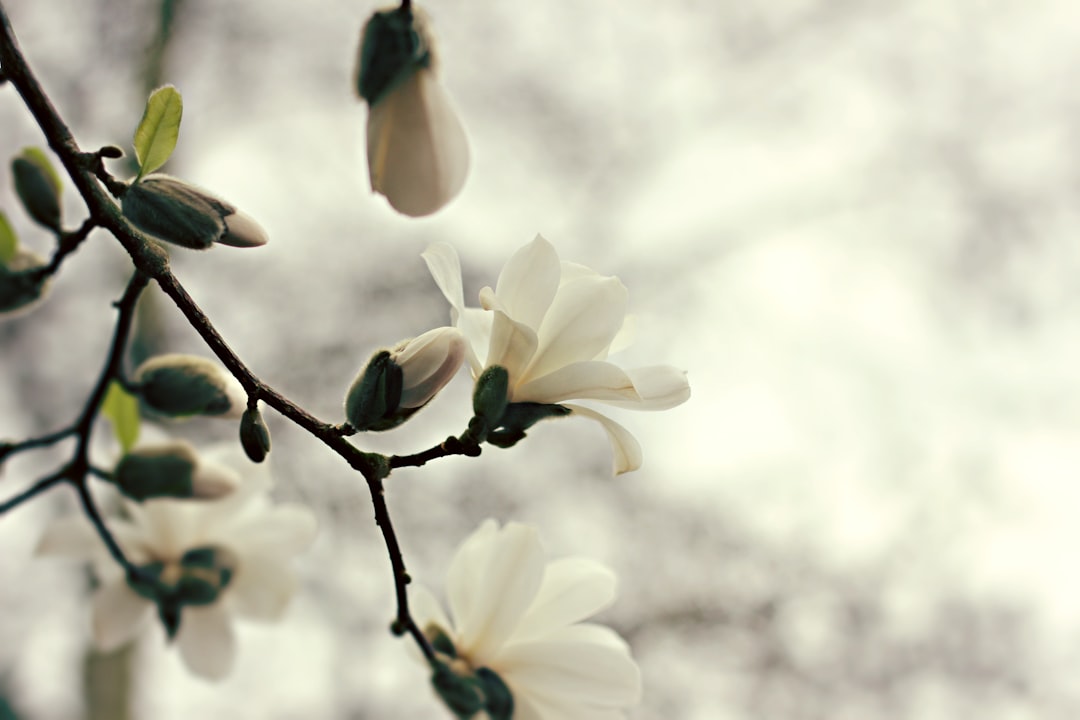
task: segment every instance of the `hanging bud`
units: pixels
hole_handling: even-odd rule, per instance
[[[202,357],[180,354],[167,354],[150,358],[137,368],[134,375],[136,387],[146,404],[153,410],[171,417],[184,417],[194,415],[222,416],[234,418],[239,416],[246,404],[246,395],[237,380],[216,363]]]
[[[425,405],[444,387],[460,368],[465,356],[465,341],[459,330],[450,326],[429,331],[415,338],[398,344],[394,349],[377,352],[349,389],[345,404],[346,416],[350,424],[358,430],[380,431],[396,427]]]
[[[17,249],[12,257],[6,262],[0,262],[0,316],[10,317],[28,310],[47,295],[51,287],[50,277],[41,271],[47,266],[45,260],[36,254],[25,249]]]
[[[16,191],[28,214],[39,224],[56,232],[60,232],[61,226],[60,185],[59,180],[44,153],[36,148],[24,148],[21,154],[12,160],[12,169]]]
[[[165,497],[210,500],[222,497],[233,492],[241,481],[234,472],[226,468],[200,461],[193,447],[185,441],[174,441],[168,443],[134,450],[126,454],[117,465],[113,473],[112,479],[122,493],[134,500],[141,502],[149,499]]]
[[[373,192],[382,194],[397,211],[413,217],[429,215],[443,207],[461,191],[469,168],[469,149],[464,129],[445,90],[437,78],[437,62],[434,40],[426,14],[417,8],[404,6],[374,13],[362,30],[356,81],[358,94],[368,103],[367,150],[370,180]]]
[[[248,408],[242,415],[239,432],[241,445],[251,462],[262,463],[271,449],[271,440],[269,431],[257,408]]]
[[[254,247],[264,245],[268,239],[266,233],[252,217],[237,210],[234,206],[195,186],[164,174],[151,174],[129,186],[122,197],[122,212],[129,221],[141,230],[161,240],[192,249],[208,249],[214,242],[237,247]]]

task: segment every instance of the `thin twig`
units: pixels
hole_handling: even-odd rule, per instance
[[[475,457],[481,455],[481,448],[479,444],[463,442],[460,438],[451,436],[444,442],[425,451],[409,455],[394,455],[389,458],[390,469],[394,469],[402,467],[420,467],[432,460],[447,456],[460,455]]]
[[[35,497],[54,486],[67,479],[66,475],[62,472],[58,472],[41,479],[27,489],[4,502],[0,504],[0,516],[20,505],[24,502]]]

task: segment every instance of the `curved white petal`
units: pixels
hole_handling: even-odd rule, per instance
[[[469,149],[464,129],[446,91],[429,69],[419,69],[374,104],[369,111],[367,127],[367,148],[370,179],[373,191],[383,194],[396,210],[412,217],[426,216],[437,211],[457,195],[463,186],[469,168]]]
[[[642,694],[640,672],[624,641],[609,628],[590,624],[580,624],[563,628],[543,640],[512,645],[503,649],[495,670],[512,679],[514,684],[527,688],[530,695],[538,699],[573,701],[587,705],[623,707],[636,703]]]
[[[228,596],[231,607],[239,614],[258,620],[271,621],[279,619],[284,613],[297,587],[297,580],[292,570],[285,560],[276,556],[259,553],[245,556],[236,569],[235,574],[228,588]]]
[[[189,669],[196,675],[211,680],[219,680],[224,678],[232,668],[235,657],[235,637],[227,612],[221,602],[206,606],[188,606],[182,610],[179,630],[176,640],[182,658]]]
[[[467,358],[474,378],[479,376],[484,368],[484,364],[490,347],[494,317],[493,313],[477,308],[465,308],[458,316],[456,324],[466,338],[467,346]]]
[[[455,249],[450,244],[443,242],[437,242],[430,246],[421,254],[436,284],[452,307],[460,311],[464,308],[464,300],[460,261]]]
[[[617,277],[581,278],[561,286],[538,331],[540,342],[527,373],[529,379],[543,376],[561,367],[575,362],[592,360],[607,349],[622,326],[627,304],[627,290]]]
[[[600,563],[584,558],[563,558],[550,563],[546,567],[539,592],[509,642],[514,643],[540,638],[562,627],[576,623],[606,608],[614,601],[616,592],[616,576],[610,569]]]
[[[514,400],[518,402],[527,401],[546,403],[557,403],[570,399],[592,399],[608,402],[623,401],[630,403],[640,402],[640,398],[631,379],[624,370],[608,362],[591,360],[569,364],[541,377],[530,380],[514,389]]]
[[[494,519],[487,519],[461,543],[452,559],[447,572],[447,596],[455,628],[460,633],[468,632],[474,608],[481,603],[480,599],[485,590],[482,586],[490,557],[494,549],[494,542],[498,534],[498,525]]]
[[[490,344],[485,367],[502,366],[508,371],[511,391],[521,376],[525,367],[533,356],[538,342],[535,332],[526,325],[516,322],[501,311],[494,311]]]
[[[664,365],[630,369],[626,372],[639,396],[637,401],[626,399],[603,399],[607,404],[638,410],[663,410],[675,407],[687,401],[691,393],[686,372],[671,366]]]
[[[559,288],[561,275],[561,265],[554,247],[538,234],[533,241],[516,251],[503,268],[498,279],[495,294],[503,308],[513,319],[534,329],[538,329]]]
[[[507,523],[491,541],[485,563],[479,569],[478,585],[469,605],[458,616],[458,606],[454,607],[462,649],[479,665],[488,664],[512,632],[534,598],[539,588],[544,568],[544,554],[536,529],[517,523]]]
[[[638,469],[642,461],[642,455],[640,445],[631,433],[624,427],[604,415],[589,408],[570,404],[564,404],[576,414],[598,421],[607,433],[614,453],[614,474],[620,474]]]
[[[95,647],[104,652],[111,652],[132,640],[142,631],[151,616],[152,604],[134,592],[120,576],[114,581],[103,585],[95,594],[92,601],[92,631]]]

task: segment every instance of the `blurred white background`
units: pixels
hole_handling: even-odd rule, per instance
[[[516,248],[542,232],[567,258],[623,278],[639,321],[639,341],[621,357],[626,366],[667,362],[688,369],[694,396],[685,406],[663,414],[619,414],[645,448],[644,469],[613,480],[601,429],[576,419],[540,426],[518,447],[394,474],[388,495],[414,576],[438,588],[451,550],[485,516],[538,523],[553,555],[584,554],[610,563],[621,575],[621,601],[603,617],[630,639],[647,679],[639,720],[1073,718],[1080,714],[1080,591],[1075,560],[1080,461],[1080,99],[1077,12],[1070,2],[772,0],[768,3],[627,0],[430,3],[446,82],[469,130],[474,165],[462,196],[429,220],[404,219],[368,191],[363,146],[364,108],[351,91],[358,30],[374,6],[366,2],[6,0],[24,52],[84,148],[129,143],[149,88],[171,81],[185,96],[180,146],[165,170],[212,189],[259,219],[272,236],[265,249],[173,253],[176,273],[238,352],[261,377],[325,420],[340,420],[343,392],[373,349],[446,322],[446,307],[418,255],[433,240],[451,241],[462,256],[470,302]],[[111,662],[87,656],[87,577],[74,567],[30,557],[45,522],[74,506],[65,489],[0,521],[0,691],[19,718],[72,718],[84,713],[83,679],[104,666],[112,675],[96,684],[130,693],[132,718],[442,718],[404,646],[385,631],[393,611],[391,578],[362,484],[335,455],[271,415],[279,493],[317,509],[322,535],[304,563],[305,591],[280,627],[245,627],[235,676],[218,686],[189,678],[157,632]],[[20,438],[68,423],[98,372],[127,268],[116,242],[99,232],[66,264],[49,301],[33,314],[0,324],[0,437]],[[465,428],[469,388],[464,375],[436,404],[374,447],[407,453]],[[172,307],[161,297],[145,306],[138,350],[206,352]],[[12,88],[0,87],[0,136],[8,153],[42,141]],[[6,498],[50,468],[61,456],[38,453],[9,463],[0,484]],[[5,172],[0,175],[0,202],[27,244],[45,254],[49,242],[23,218]],[[170,428],[200,441],[233,440],[235,428],[209,421]],[[68,196],[69,224],[82,220],[78,198]],[[173,17],[167,38],[160,34],[163,9]]]

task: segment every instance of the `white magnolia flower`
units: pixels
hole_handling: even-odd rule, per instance
[[[501,528],[490,518],[462,543],[452,561],[447,574],[447,594],[453,620],[448,619],[430,592],[419,586],[413,590],[413,614],[430,635],[444,634],[452,642],[455,656],[450,665],[458,673],[487,668],[495,672],[512,692],[514,720],[564,720],[568,718],[623,718],[623,709],[638,703],[641,691],[640,674],[625,642],[608,627],[580,622],[611,604],[615,596],[616,576],[605,566],[584,558],[569,558],[547,562],[536,529],[513,522]]]
[[[391,359],[402,368],[403,378],[400,407],[410,409],[423,407],[448,383],[461,367],[466,350],[464,338],[456,328],[442,327],[427,331],[418,337],[399,343],[391,352]]]
[[[501,366],[509,372],[509,403],[559,404],[601,423],[612,441],[617,474],[636,469],[641,465],[641,448],[628,430],[593,409],[564,403],[572,399],[585,399],[637,410],[665,410],[688,400],[690,391],[685,373],[671,366],[654,366],[625,370],[605,359],[624,342],[628,293],[619,278],[602,276],[585,266],[560,261],[554,247],[540,235],[515,253],[504,266],[494,290],[487,286],[480,291],[481,308],[466,308],[464,304],[460,264],[456,251],[446,243],[433,244],[423,255],[433,277],[452,307],[451,320],[462,330],[469,344],[468,358],[475,379],[488,367]]]
[[[229,673],[235,658],[235,639],[230,616],[234,615],[270,622],[281,617],[298,584],[291,566],[293,556],[310,546],[315,532],[314,516],[308,509],[293,505],[270,505],[268,476],[246,477],[241,489],[219,500],[197,502],[169,499],[149,500],[141,504],[124,501],[125,517],[108,518],[107,524],[128,558],[137,566],[156,568],[163,583],[174,583],[192,568],[191,561],[201,555],[204,569],[207,557],[215,562],[214,572],[223,573],[213,600],[173,606],[173,613],[179,612],[175,640],[185,664],[195,674],[216,681]],[[95,645],[102,651],[112,651],[137,637],[154,618],[157,604],[127,584],[122,569],[112,560],[98,536],[83,515],[60,518],[48,528],[38,544],[37,554],[66,556],[92,561],[100,584],[92,603],[92,632]],[[158,609],[164,621],[167,611]]]

